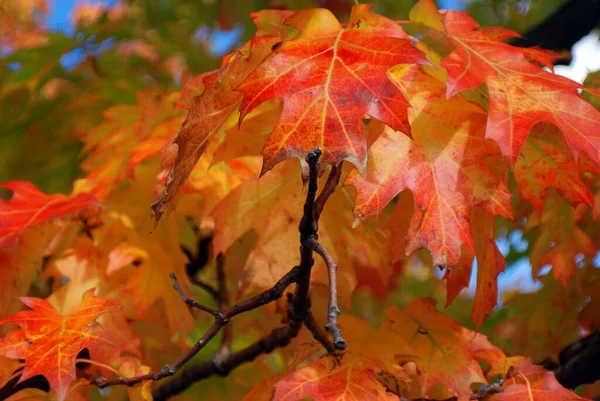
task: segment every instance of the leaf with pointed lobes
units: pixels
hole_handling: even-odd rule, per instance
[[[588,208],[584,205],[574,208],[554,192],[548,199],[543,213],[541,217],[534,214],[528,218],[526,230],[538,225],[539,234],[531,250],[530,259],[533,277],[537,276],[541,268],[548,264],[552,266],[552,276],[566,286],[577,270],[576,258],[581,254],[591,258],[596,252],[594,241],[579,227],[578,222]]]
[[[489,363],[493,371],[502,371],[507,364],[507,359],[501,350],[490,343],[485,336],[462,327],[457,321],[439,312],[436,308],[435,301],[430,298],[413,300],[404,311],[400,311],[393,307],[386,309],[386,314],[394,332],[409,344],[416,357],[415,363],[423,393],[429,399],[428,394],[441,384],[446,387],[449,393],[446,398],[456,395],[459,401],[466,401],[471,393],[471,384],[476,383],[488,383],[478,362],[484,361]]]
[[[455,49],[441,64],[448,71],[447,92],[449,97],[464,89],[473,89],[482,84],[487,84],[490,98],[490,105],[485,137],[495,140],[499,144],[502,154],[508,158],[511,164],[515,162],[534,124],[543,121],[556,125],[564,134],[572,154],[576,159],[580,151],[585,151],[596,163],[600,164],[600,112],[584,100],[578,92],[582,85],[571,80],[544,70],[539,66],[548,64],[551,60],[547,53],[512,46],[503,42],[506,32],[502,35],[486,34],[486,30],[480,30],[477,23],[464,12],[454,11],[446,11],[443,18],[448,38],[454,43]]]
[[[558,382],[553,372],[547,370],[540,366],[533,365],[530,358],[521,358],[516,367],[516,369],[509,380],[504,383],[502,391],[489,397],[489,401],[591,401],[587,399],[580,397],[573,391],[565,388]]]
[[[174,163],[169,173],[164,191],[151,207],[156,223],[169,207],[174,207],[174,202],[189,175],[208,145],[211,139],[221,128],[227,119],[238,107],[242,99],[242,94],[235,90],[242,80],[270,53],[273,46],[281,40],[277,37],[271,36],[257,36],[247,43],[231,57],[223,67],[211,73],[203,74],[202,79],[203,90],[201,95],[192,97],[189,102],[189,113],[173,142],[177,147],[177,155]]]
[[[405,386],[411,379],[397,362],[398,357],[412,358],[410,348],[406,342],[395,333],[387,322],[375,331],[371,330],[367,322],[359,318],[342,316],[339,322],[345,337],[348,341],[349,347],[342,356],[328,355],[285,376],[274,385],[275,390],[272,401],[293,401],[311,397],[315,400],[330,401],[352,401],[356,400],[375,401],[387,401],[398,400],[398,395],[390,391],[382,379],[392,380]],[[243,401],[254,401],[249,398]]]
[[[244,96],[240,109],[240,121],[261,103],[276,97],[283,98],[284,105],[280,120],[264,145],[262,152],[264,159],[262,175],[282,160],[292,157],[303,159],[311,148],[319,147],[324,151],[320,161],[323,167],[346,160],[356,165],[361,171],[365,170],[367,154],[361,119],[367,114],[397,129],[403,129],[408,133],[406,114],[407,102],[386,77],[385,73],[392,66],[403,63],[428,63],[424,53],[412,46],[408,37],[396,23],[380,15],[370,12],[368,5],[358,5],[353,8],[347,28],[343,28],[333,14],[325,9],[302,10],[287,19],[284,23],[301,31],[295,39],[284,42],[275,50],[275,55],[264,62],[243,81],[238,88]]]
[[[461,264],[461,244],[473,252],[474,246],[470,217],[474,206],[479,206],[491,214],[512,218],[513,214],[510,202],[510,195],[500,175],[493,170],[488,159],[498,154],[497,145],[492,141],[484,139],[485,113],[481,107],[458,96],[446,100],[443,84],[435,78],[419,70],[417,66],[407,67],[396,67],[390,71],[390,78],[401,89],[411,104],[410,117],[412,127],[413,141],[402,133],[388,128],[371,146],[366,174],[364,178],[355,170],[350,173],[344,184],[354,186],[357,190],[354,213],[355,225],[378,213],[401,191],[409,188],[414,194],[415,211],[412,216],[407,236],[406,255],[421,247],[426,247],[431,251],[435,265],[455,267]]]
[[[111,301],[100,298],[94,297],[94,288],[84,292],[80,306],[67,316],[61,314],[47,301],[39,298],[27,297],[21,298],[22,302],[33,310],[18,311],[15,315],[1,321],[0,324],[15,323],[22,328],[0,340],[0,350],[5,342],[12,341],[17,337],[27,341],[28,346],[22,348],[18,355],[6,355],[26,360],[20,382],[37,375],[44,375],[51,386],[57,393],[59,401],[64,401],[66,395],[70,385],[75,379],[76,375],[75,365],[77,354],[86,347],[105,343],[109,341],[103,329],[95,320],[103,314],[121,309],[119,305]]]
[[[24,181],[9,181],[4,183],[0,183],[0,187],[7,188],[12,191],[12,197],[7,201],[0,198],[0,247],[13,247],[18,245],[19,237],[25,230],[38,224],[58,219],[91,207],[100,205],[95,197],[88,193],[82,193],[72,196],[67,196],[60,194],[48,195],[38,190],[32,183]]]
[[[534,127],[525,144],[521,149],[519,157],[514,166],[514,172],[521,196],[532,203],[537,212],[541,217],[551,187],[555,188],[559,194],[573,206],[582,203],[593,205],[594,201],[593,195],[581,179],[582,171],[573,157],[563,136],[556,127],[548,124],[543,125],[539,124]],[[596,164],[591,162],[589,168]]]

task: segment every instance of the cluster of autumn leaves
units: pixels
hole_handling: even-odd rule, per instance
[[[358,288],[367,288],[382,298],[394,285],[394,277],[407,263],[407,254],[446,270],[448,305],[468,286],[475,257],[478,270],[472,320],[479,328],[498,302],[497,278],[506,263],[495,242],[498,225],[535,233],[530,259],[536,273],[550,263],[552,276],[567,287],[578,273],[577,258],[595,255],[597,177],[600,167],[600,113],[580,96],[581,85],[548,72],[555,55],[541,50],[515,48],[503,42],[516,34],[501,28],[480,28],[467,14],[455,11],[439,12],[430,0],[419,0],[406,23],[418,32],[409,37],[400,24],[370,11],[367,5],[355,5],[348,24],[341,24],[328,10],[262,11],[252,15],[258,30],[252,40],[224,59],[220,69],[189,79],[180,93],[138,93],[135,104],[114,106],[104,111],[104,121],[83,136],[88,156],[81,166],[88,174],[75,182],[72,196],[46,195],[27,182],[13,181],[0,185],[10,191],[10,200],[0,200],[0,309],[3,327],[11,328],[0,341],[0,387],[19,376],[21,381],[39,374],[46,377],[58,400],[88,396],[93,390],[75,367],[76,360],[90,362],[105,375],[135,376],[171,361],[207,327],[202,318],[195,320],[167,278],[174,271],[184,290],[202,301],[211,300],[190,285],[181,245],[192,248],[198,239],[211,235],[213,253],[227,255],[225,268],[235,301],[271,286],[298,262],[298,223],[302,215],[303,194],[304,157],[312,147],[322,148],[322,168],[343,163],[342,185],[330,198],[319,221],[319,239],[338,263],[338,295],[347,311]],[[325,356],[313,346],[299,347],[292,361],[260,385],[248,379],[246,400],[347,399],[467,399],[482,384],[504,377],[503,390],[490,400],[549,399],[576,400],[580,397],[560,386],[552,374],[522,358],[508,358],[482,335],[467,329],[437,311],[431,299],[413,301],[404,311],[389,308],[385,322],[375,330],[358,317],[342,316],[339,321],[350,348],[342,355]],[[326,269],[319,261],[313,270],[313,309],[325,311]],[[31,297],[21,299],[31,310],[20,311],[18,297],[33,293],[32,284],[40,273],[52,290],[47,300]],[[253,336],[269,331],[277,318],[242,322]],[[129,390],[131,399],[149,399],[149,382]],[[594,329],[598,318],[587,310],[585,330]],[[26,390],[15,396],[43,397],[35,390]],[[265,377],[272,367],[265,365],[257,377]],[[86,347],[89,360],[78,354]]]

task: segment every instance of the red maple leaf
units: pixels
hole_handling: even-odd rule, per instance
[[[12,332],[0,341],[0,352],[7,357],[13,358],[24,359],[24,369],[20,379],[21,382],[36,375],[42,375],[46,377],[52,389],[57,391],[59,401],[63,401],[65,397],[70,384],[75,380],[76,375],[75,364],[77,354],[84,348],[99,344],[106,343],[108,339],[103,329],[95,320],[103,314],[114,311],[121,307],[114,302],[93,296],[94,289],[90,289],[83,294],[83,298],[79,307],[66,316],[59,313],[50,303],[43,299],[31,297],[21,297],[22,302],[33,310],[21,311],[6,319],[2,320],[0,324],[13,323],[20,325],[20,330]]]
[[[361,125],[363,116],[367,114],[384,122],[396,129],[408,132],[406,113],[408,105],[402,95],[386,77],[385,72],[395,65],[403,63],[427,63],[424,53],[413,47],[407,35],[395,22],[369,11],[368,5],[360,5],[353,8],[348,26],[344,29],[332,13],[325,9],[302,10],[287,19],[284,23],[301,31],[294,40],[284,42],[277,50],[275,55],[267,59],[236,88],[245,95],[240,108],[240,121],[251,111],[266,100],[276,97],[283,97],[284,105],[280,120],[267,140],[262,151],[264,157],[263,174],[276,164],[289,157],[296,157],[302,160],[310,149],[318,146],[323,150],[322,165],[335,164],[343,160],[348,160],[364,172],[366,165],[366,145]]]

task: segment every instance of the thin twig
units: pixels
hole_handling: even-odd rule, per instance
[[[206,283],[200,280],[195,277],[191,277],[190,280],[193,284],[201,288],[209,294],[210,294],[213,299],[218,302],[219,300],[219,296],[218,291],[209,284]]]
[[[329,198],[334,192],[340,180],[342,169],[343,162],[341,162],[336,166],[332,166],[330,173],[326,182],[321,192],[316,200],[316,219],[318,220],[323,209],[325,204]]]
[[[126,385],[130,386],[144,381],[151,380],[157,381],[165,377],[174,375],[178,370],[194,356],[228,323],[230,319],[239,314],[259,307],[280,298],[287,287],[291,284],[295,282],[299,283],[302,278],[301,269],[296,266],[283,276],[273,287],[250,299],[227,309],[221,312],[215,312],[215,321],[205,333],[180,359],[173,363],[168,365],[157,371],[152,371],[147,374],[129,378],[120,377],[112,379],[108,379],[104,377],[98,377],[90,382],[101,388],[117,385]],[[176,277],[173,282],[177,283]],[[181,295],[181,288],[178,289]]]
[[[225,376],[235,367],[245,362],[252,360],[262,353],[267,353],[279,346],[287,345],[298,333],[305,320],[308,304],[311,271],[314,261],[311,248],[306,246],[305,240],[312,238],[316,240],[318,227],[315,204],[319,166],[319,158],[322,152],[318,147],[310,151],[306,159],[310,168],[310,177],[309,188],[304,207],[304,214],[298,228],[301,234],[300,265],[295,267],[285,275],[271,288],[254,297],[219,312],[214,312],[215,321],[200,339],[177,361],[158,371],[152,371],[147,374],[130,378],[119,377],[112,379],[98,377],[90,382],[101,388],[114,385],[132,385],[148,380],[157,380],[173,375],[205,346],[234,316],[257,308],[280,298],[287,287],[292,283],[296,283],[294,295],[289,293],[288,326],[273,330],[271,334],[243,350],[230,354],[225,358],[215,361],[215,358],[199,366],[200,370],[193,368],[187,370],[177,379],[158,389],[156,399],[164,399],[181,391],[192,383],[214,374]],[[195,301],[188,299],[179,286],[176,278],[173,274],[174,286],[187,304],[197,307]],[[221,276],[219,292],[221,296],[226,290],[224,286],[224,276]],[[189,372],[196,373],[194,378],[189,378]],[[204,311],[209,308],[200,306]]]
[[[328,252],[315,238],[309,238],[304,244],[322,257],[326,264],[328,270],[329,280],[329,297],[328,320],[326,326],[326,330],[332,334],[334,345],[336,349],[341,350],[345,349],[347,345],[346,341],[342,338],[342,332],[338,326],[337,319],[340,314],[340,312],[337,301],[337,266]]]
[[[312,256],[313,251],[302,242],[303,239],[317,237],[314,202],[316,196],[319,165],[318,160],[322,152],[317,148],[310,151],[306,159],[310,169],[309,187],[304,207],[304,214],[299,225],[299,230],[301,234],[300,259],[300,265],[294,268],[297,273],[295,291],[293,295],[288,294],[288,325],[274,330],[267,336],[240,351],[232,353],[227,357],[217,363],[213,360],[185,369],[182,374],[157,389],[153,393],[153,400],[158,401],[163,401],[182,392],[194,383],[215,375],[226,376],[231,370],[244,363],[252,361],[259,355],[271,352],[274,348],[286,346],[298,333],[306,318],[308,311],[309,301],[310,275],[314,260]],[[268,295],[268,291],[262,294]],[[243,307],[243,303],[237,307]]]
[[[320,328],[314,316],[310,310],[307,310],[305,318],[304,323],[307,328],[312,334],[315,339],[326,349],[328,353],[335,353],[336,349],[325,333]]]
[[[170,277],[173,282],[173,288],[178,292],[180,296],[183,300],[188,306],[196,308],[206,312],[216,317],[217,311],[205,306],[200,304],[194,300],[189,298],[183,291],[180,286],[178,281],[174,273],[170,273]]]

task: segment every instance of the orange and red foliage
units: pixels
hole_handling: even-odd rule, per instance
[[[350,346],[343,352],[327,355],[308,345],[282,351],[237,382],[238,386],[209,394],[216,399],[235,399],[255,387],[243,400],[326,400],[469,399],[476,385],[489,384],[496,374],[506,378],[490,400],[584,400],[558,383],[553,374],[523,358],[505,356],[505,351],[525,353],[524,339],[547,337],[546,349],[558,350],[580,333],[600,328],[600,320],[590,306],[598,303],[598,275],[590,260],[599,249],[596,205],[600,197],[600,112],[579,94],[583,86],[545,70],[555,58],[548,51],[513,47],[504,41],[517,34],[501,28],[481,28],[465,12],[439,11],[431,0],[419,0],[404,23],[395,22],[361,5],[353,6],[348,23],[341,23],[328,9],[268,10],[251,14],[257,31],[250,41],[224,59],[220,68],[191,78],[179,92],[155,88],[137,92],[133,102],[106,107],[94,127],[73,126],[88,153],[73,195],[46,195],[24,180],[0,184],[13,192],[0,200],[0,314],[4,337],[0,341],[0,389],[20,374],[20,381],[43,374],[58,399],[93,399],[95,374],[141,377],[129,398],[151,399],[151,367],[173,362],[184,349],[198,347],[197,338],[207,329],[207,316],[192,316],[168,279],[174,272],[183,293],[222,309],[255,292],[268,290],[298,262],[298,225],[303,216],[308,170],[304,158],[312,148],[321,148],[321,172],[340,171],[342,185],[329,197],[319,221],[319,240],[338,265],[338,290],[343,312],[339,323]],[[369,326],[365,318],[376,321],[375,313],[347,317],[358,289],[369,289],[381,299],[392,293],[397,281],[413,264],[446,268],[446,303],[450,305],[469,284],[474,259],[479,270],[470,319],[479,330],[498,303],[498,277],[507,264],[495,241],[499,229],[526,231],[533,243],[529,254],[535,275],[548,263],[556,280],[556,296],[540,306],[526,300],[520,310],[536,310],[532,325],[521,315],[496,326],[491,338],[515,340],[502,350],[480,333],[468,329],[439,311],[431,298],[415,299],[402,310],[390,306],[381,324]],[[290,314],[284,301],[255,318],[236,316],[233,333],[246,335],[232,346],[241,348],[266,335]],[[316,258],[311,278],[311,304],[319,322],[326,314],[328,277],[324,261]],[[192,271],[203,250],[188,250],[212,236],[208,264],[218,257],[218,289],[199,281],[215,279],[203,267]],[[159,64],[160,52],[141,40],[120,48],[120,55]],[[87,348],[92,367],[76,370],[77,355]],[[76,17],[79,24],[93,24],[100,16],[83,10]],[[232,354],[226,332],[221,348],[209,348],[220,358]],[[558,313],[549,309],[570,310],[569,319],[549,322]],[[409,36],[401,26],[405,23],[421,29],[419,37]],[[17,298],[33,294],[47,296],[20,298],[31,310],[17,311]],[[207,296],[192,286],[193,281],[209,291]],[[32,286],[36,276],[44,285]],[[115,399],[125,394],[114,388]],[[305,335],[297,343],[312,341]]]

